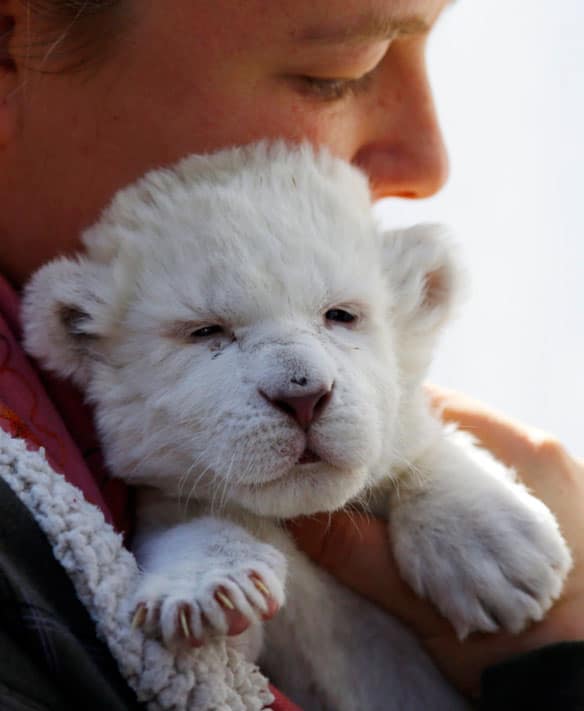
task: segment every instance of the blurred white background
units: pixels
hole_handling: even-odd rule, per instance
[[[446,222],[455,227],[471,277],[471,297],[443,338],[431,376],[432,381],[464,391],[520,419],[556,434],[577,456],[584,454],[584,227],[584,0],[459,0],[443,14],[429,47],[429,63],[439,112],[451,158],[451,178],[440,195],[427,201],[386,201],[379,206],[384,224],[404,225],[427,220]]]

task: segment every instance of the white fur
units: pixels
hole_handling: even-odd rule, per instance
[[[286,605],[267,627],[264,661],[276,680],[308,709],[458,709],[465,705],[443,681],[407,629],[319,572],[295,547],[280,525],[281,519],[358,504],[388,518],[396,557],[406,581],[440,608],[462,636],[473,630],[518,630],[542,616],[559,594],[572,560],[551,513],[514,480],[513,474],[459,433],[447,431],[431,416],[420,388],[439,331],[459,299],[462,279],[450,240],[443,229],[430,225],[383,235],[372,220],[367,180],[353,167],[311,148],[261,144],[187,159],[173,169],[154,172],[120,194],[85,238],[86,256],[52,262],[37,274],[25,293],[26,346],[49,367],[78,380],[93,403],[110,468],[128,482],[153,487],[141,508],[137,553],[145,574],[135,603],[147,605],[146,628],[172,645],[182,643],[180,609],[186,609],[194,636],[225,634],[228,623],[215,591],[224,589],[253,625],[237,642],[251,657],[259,651],[264,600],[249,575],[260,575],[277,604],[283,604],[286,561],[288,566]],[[273,402],[319,391],[330,399],[306,430]],[[330,309],[342,309],[358,318],[352,325],[327,318]],[[190,335],[209,325],[224,329],[205,338]],[[297,463],[307,448],[321,458],[317,463]]]

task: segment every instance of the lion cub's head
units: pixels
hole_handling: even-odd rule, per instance
[[[94,406],[110,469],[127,482],[154,485],[175,496],[190,496],[239,505],[262,515],[286,517],[339,507],[385,473],[400,456],[400,413],[423,375],[436,333],[453,302],[457,272],[447,243],[432,226],[382,234],[372,218],[367,180],[355,169],[323,152],[264,143],[205,156],[191,156],[172,169],[156,171],[119,193],[98,223],[83,236],[86,252],[75,259],[61,258],[40,269],[27,288],[24,305],[27,348],[47,366],[81,384]]]

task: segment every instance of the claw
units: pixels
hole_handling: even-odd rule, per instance
[[[235,606],[231,600],[226,594],[219,590],[216,592],[216,596],[222,605],[226,607],[231,610],[236,610]]]
[[[188,639],[191,637],[191,633],[188,622],[186,611],[183,607],[179,613],[179,620],[182,631],[185,638]]]
[[[251,579],[255,587],[267,597],[270,598],[271,594],[269,590],[265,584],[259,579],[251,575]]]
[[[146,605],[144,603],[140,603],[137,608],[133,616],[131,626],[133,630],[135,630],[143,626],[144,622],[146,621],[147,611]]]

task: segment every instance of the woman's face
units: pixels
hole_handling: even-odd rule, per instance
[[[30,69],[13,53],[14,64],[0,61],[0,267],[18,284],[43,262],[61,252],[75,248],[81,230],[93,222],[115,191],[153,167],[171,163],[187,154],[277,136],[327,145],[334,153],[358,164],[369,174],[376,196],[422,197],[434,193],[446,179],[447,162],[426,77],[424,54],[426,36],[447,0],[201,0],[128,0],[128,27],[109,47],[105,59],[80,71],[44,72],[35,64]],[[0,31],[5,5],[12,9],[9,27],[14,23],[9,49],[25,42],[27,19],[21,2],[0,3]],[[43,68],[51,69],[50,54]]]

